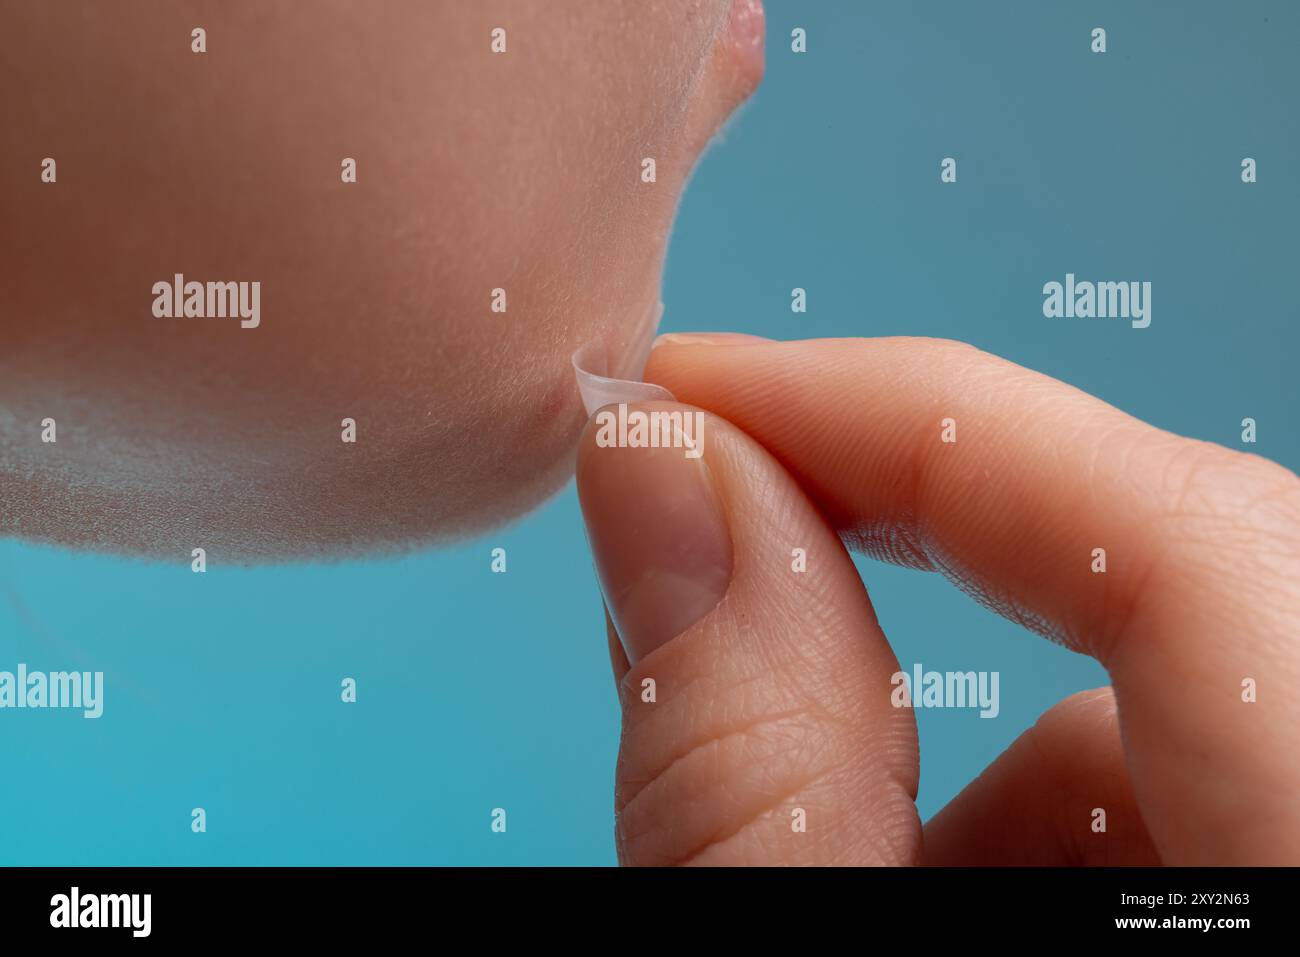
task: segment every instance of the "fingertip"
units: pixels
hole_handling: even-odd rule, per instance
[[[691,626],[718,604],[730,583],[733,561],[732,543],[725,514],[704,455],[709,437],[703,412],[671,402],[608,405],[598,410],[584,433],[577,471],[579,497],[604,599],[630,664],[634,664]]]

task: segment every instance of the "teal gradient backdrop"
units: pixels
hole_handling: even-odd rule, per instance
[[[1295,407],[1297,179],[1300,6],[1292,3],[948,3],[768,0],[768,74],[759,93],[705,158],[682,203],[665,279],[665,329],[735,329],[779,338],[903,335],[956,337],[1069,382],[1163,428],[1239,448],[1242,417],[1258,420],[1258,453],[1300,468]],[[192,575],[187,552],[170,566],[0,541],[0,667],[103,670],[108,688],[101,720],[55,711],[0,711],[0,864],[613,864],[611,788],[619,725],[599,597],[572,486],[521,522],[458,547],[391,559],[236,569],[211,556],[207,575]],[[903,667],[1001,672],[1001,716],[984,721],[973,711],[920,711],[921,813],[928,818],[1057,699],[1106,682],[1102,669],[987,612],[938,577],[861,560],[859,565]],[[1120,321],[1044,319],[1041,286],[1068,272],[1089,279],[1152,281],[1153,324],[1142,331]],[[358,703],[339,703],[342,677],[358,679]],[[508,549],[509,573],[490,573],[490,550]],[[789,52],[792,27],[808,29],[808,53]],[[1088,51],[1093,26],[1108,30],[1107,54]],[[939,162],[957,158],[958,183],[939,183]],[[1258,160],[1259,183],[1241,184],[1240,160]],[[808,289],[808,313],[790,313],[790,290]],[[207,810],[208,833],[190,833],[190,808]],[[508,832],[491,833],[490,812],[507,809]]]

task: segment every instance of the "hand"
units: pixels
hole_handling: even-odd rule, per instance
[[[597,420],[588,424],[579,453],[578,486],[605,598],[624,721],[616,794],[620,859],[627,864],[880,864],[1147,863],[1226,865],[1300,862],[1300,480],[1269,461],[1159,431],[1082,392],[959,343],[920,339],[782,341],[706,336],[663,336],[645,375],[707,414],[701,459],[676,448],[599,448]],[[878,559],[938,571],[1003,615],[1100,661],[1114,686],[1076,695],[1051,709],[923,829],[915,807],[919,757],[912,709],[894,705],[896,661],[842,540]],[[1092,833],[1089,808],[1107,808],[1107,833]],[[687,405],[654,402],[632,411],[692,411]],[[792,571],[794,548],[806,550],[807,572]],[[1106,550],[1106,573],[1093,573],[1094,548]],[[944,419],[954,420],[956,442],[943,442]],[[801,807],[807,831],[791,825]]]

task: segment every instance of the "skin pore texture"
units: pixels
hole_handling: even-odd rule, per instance
[[[584,344],[603,343],[612,373],[625,374],[658,296],[666,242],[682,188],[703,147],[760,79],[762,14],[753,3],[724,0],[604,0],[600,3],[401,0],[371,7],[353,2],[234,2],[194,9],[159,0],[120,6],[23,4],[7,12],[0,80],[12,94],[0,118],[5,205],[0,234],[0,535],[160,556],[186,554],[195,543],[238,559],[263,560],[404,547],[466,535],[520,514],[556,490],[572,471],[574,445],[585,420],[569,357]],[[261,282],[261,324],[243,329],[237,319],[154,318],[152,285],[178,274],[197,282]],[[57,160],[57,182],[40,181],[44,157]],[[341,182],[341,161],[356,159],[357,183]],[[656,182],[641,182],[642,158],[656,158]],[[506,28],[506,53],[491,52],[493,28]],[[191,52],[194,27],[205,28],[207,52]],[[341,442],[343,418],[356,420],[356,443]],[[45,418],[57,422],[57,443],[40,441]],[[495,288],[506,290],[506,313],[490,310]]]

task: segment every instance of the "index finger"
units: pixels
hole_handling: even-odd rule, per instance
[[[959,343],[911,338],[787,342],[721,341],[664,336],[647,365],[646,378],[669,388],[680,400],[718,413],[756,438],[792,473],[846,539],[874,557],[915,567],[938,569],[982,602],[1025,626],[1099,659],[1113,675],[1137,790],[1168,820],[1149,822],[1159,844],[1219,849],[1235,860],[1243,828],[1252,828],[1259,853],[1300,855],[1300,827],[1284,796],[1300,782],[1300,761],[1288,741],[1298,718],[1287,689],[1300,679],[1293,641],[1300,576],[1300,483],[1292,473],[1262,459],[1160,431],[1074,388]],[[1278,693],[1252,711],[1242,709],[1243,679],[1267,681]],[[1288,826],[1290,836],[1280,845],[1258,824],[1259,812]],[[1177,804],[1188,788],[1206,795],[1193,809]],[[1206,787],[1207,778],[1234,782],[1230,787]]]

